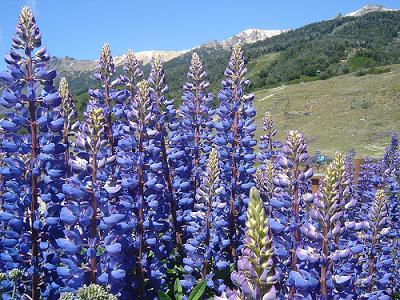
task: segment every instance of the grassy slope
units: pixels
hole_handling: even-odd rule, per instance
[[[254,92],[255,96],[255,104],[257,111],[258,137],[261,132],[262,116],[267,111],[272,112],[278,131],[278,138],[283,139],[289,129],[297,129],[303,132],[308,140],[311,154],[318,148],[324,153],[331,155],[336,151],[347,151],[352,148],[356,150],[359,156],[380,156],[389,142],[391,132],[400,130],[400,65],[392,65],[390,73],[379,74],[356,77],[354,73],[332,78],[324,81],[318,81],[286,86],[272,89],[265,89]]]
[[[249,61],[247,65],[248,73],[248,77],[252,82],[253,84],[259,81],[260,80],[260,76],[259,75],[261,71],[266,69],[279,57],[279,53],[268,53],[270,54],[263,55]]]

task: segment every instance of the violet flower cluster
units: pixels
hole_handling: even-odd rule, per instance
[[[193,52],[180,106],[168,95],[167,72],[160,56],[152,60],[149,78],[145,77],[141,64],[130,49],[125,56],[121,72],[116,66],[108,44],[103,45],[94,76],[98,88],[88,90],[90,99],[80,121],[66,78],[61,79],[58,90],[54,85],[57,73],[45,67],[51,56],[41,44],[41,35],[32,12],[26,6],[21,11],[10,52],[5,57],[8,70],[0,73],[0,79],[5,86],[0,101],[5,110],[0,120],[0,292],[2,299],[154,299],[175,296],[179,299],[197,299],[214,296],[220,299],[387,299],[400,291],[400,276],[400,158],[397,135],[393,135],[391,143],[381,160],[365,160],[360,175],[356,173],[354,152],[346,156],[336,153],[316,192],[311,187],[312,170],[305,137],[299,131],[291,130],[283,143],[276,140],[277,130],[270,113],[264,116],[259,148],[256,154],[254,95],[247,93],[250,85],[243,50],[238,44],[233,48],[217,99],[213,97],[204,64],[198,54]]]
[[[215,124],[216,134],[215,142],[217,146],[221,163],[221,175],[225,190],[225,200],[229,201],[230,213],[229,217],[230,235],[231,243],[230,248],[231,256],[234,262],[237,258],[237,249],[241,247],[244,236],[244,230],[249,189],[254,186],[253,175],[256,171],[254,164],[256,157],[254,149],[257,142],[254,138],[256,127],[254,123],[254,117],[256,113],[253,104],[254,94],[245,94],[245,88],[251,83],[246,77],[247,70],[244,57],[243,52],[240,46],[236,45],[233,50],[228,66],[225,71],[225,79],[222,83],[223,89],[218,93],[219,106],[216,112],[218,116],[218,122]]]

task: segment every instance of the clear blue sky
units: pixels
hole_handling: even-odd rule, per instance
[[[130,0],[0,0],[0,58],[9,50],[13,33],[21,7],[27,3],[33,9],[39,27],[43,36],[43,41],[52,56],[69,56],[81,59],[96,59],[103,43],[109,42],[114,55],[124,54],[129,47],[136,51],[155,49],[172,50],[187,49],[214,39],[221,40],[248,28],[273,29],[293,29],[312,22],[331,18],[338,14],[351,12],[371,2],[360,0],[278,0],[200,0],[196,1],[186,0],[147,0],[142,1]],[[381,4],[388,8],[400,8],[400,2],[393,0],[381,0],[376,4]],[[3,60],[0,61],[0,68],[4,68]]]

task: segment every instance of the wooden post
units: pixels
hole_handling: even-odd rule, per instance
[[[361,170],[361,165],[363,164],[364,160],[363,158],[355,158],[354,161],[354,181],[357,185]]]
[[[321,177],[319,176],[314,176],[311,178],[312,186],[312,193],[316,193],[318,190],[319,184]]]

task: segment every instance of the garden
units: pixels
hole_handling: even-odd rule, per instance
[[[80,119],[65,77],[58,80],[56,70],[46,69],[50,56],[41,41],[42,37],[31,10],[26,6],[21,11],[9,53],[5,57],[7,70],[0,73],[0,79],[4,85],[0,103],[4,108],[0,121],[0,291],[2,299],[189,299],[390,299],[400,292],[400,157],[397,134],[393,133],[390,145],[380,159],[365,159],[359,172],[355,170],[356,152],[337,153],[324,169],[324,175],[315,192],[312,188],[314,162],[307,152],[307,137],[296,129],[288,131],[286,140],[277,141],[273,115],[266,113],[263,124],[256,124],[251,83],[246,76],[246,61],[240,44],[233,47],[218,95],[212,95],[201,57],[193,52],[182,94],[182,101],[177,102],[168,95],[169,90],[161,57],[153,58],[150,76],[145,76],[134,53],[129,50],[125,56],[123,74],[117,76],[110,46],[104,43],[94,77],[99,84],[89,90],[90,99]],[[255,133],[257,125],[263,127],[263,135],[257,140]]]

